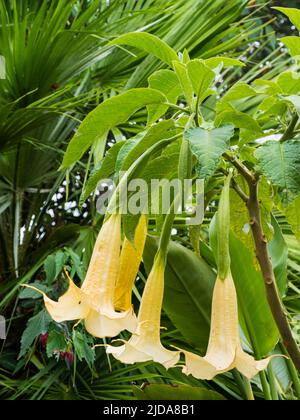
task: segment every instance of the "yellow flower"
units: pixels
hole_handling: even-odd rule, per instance
[[[108,337],[114,337],[122,331],[126,329],[132,332],[136,329],[136,317],[131,306],[128,310],[121,312],[116,312],[114,306],[116,283],[119,275],[120,259],[121,235],[121,216],[118,214],[109,217],[104,223],[98,236],[85,280],[81,288],[78,288],[70,278],[68,291],[56,302],[48,298],[45,294],[31,286],[27,286],[43,294],[46,308],[53,319],[58,322],[77,320],[77,319],[84,320],[87,331],[91,334],[99,338]]]
[[[144,249],[147,233],[147,219],[145,215],[142,214],[135,232],[134,243],[133,245],[126,237],[124,240],[121,253],[120,269],[115,292],[115,309],[119,311],[128,311],[132,306],[132,289],[138,272]]]
[[[187,375],[192,374],[196,379],[210,380],[219,374],[236,368],[245,376],[250,379],[258,373],[266,368],[271,358],[258,361],[243,351],[239,334],[238,307],[236,291],[233,279],[230,272],[223,281],[219,276],[216,282],[213,298],[210,339],[206,356],[202,357],[186,351],[182,351],[185,356],[185,365],[182,370]]]
[[[107,347],[107,353],[112,355],[121,362],[127,364],[132,364],[138,362],[152,361],[160,363],[167,368],[174,366],[179,361],[179,351],[172,351],[163,347],[160,338],[160,322],[164,288],[164,282],[165,260],[159,252],[156,258],[153,267],[146,283],[139,312],[137,329],[132,336],[129,341],[118,347],[110,346]]]

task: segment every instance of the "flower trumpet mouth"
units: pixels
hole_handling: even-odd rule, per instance
[[[139,362],[153,361],[161,364],[168,368],[175,366],[179,359],[180,355],[180,351],[172,351],[165,348],[160,341],[160,321],[163,297],[164,285],[164,280],[165,262],[162,256],[158,254],[148,278],[143,294],[138,317],[138,327],[130,339],[121,346],[117,347],[113,346],[107,346],[107,353],[112,355],[121,362],[127,364],[131,364]]]
[[[93,335],[100,338],[109,337],[114,337],[122,331],[126,329],[132,332],[136,329],[137,324],[135,315],[131,307],[126,311],[116,312],[114,306],[114,301],[115,287],[118,276],[119,270],[121,239],[121,216],[117,214],[109,217],[104,223],[96,241],[88,271],[84,282],[81,288],[77,287],[69,276],[69,287],[66,293],[59,298],[57,302],[52,300],[43,292],[31,286],[25,285],[43,295],[46,308],[52,318],[57,322],[77,320],[84,320],[87,331]]]
[[[266,368],[272,358],[257,361],[243,350],[239,333],[238,308],[236,291],[233,279],[230,272],[223,281],[220,277],[217,279],[214,291],[212,307],[211,332],[206,357],[201,357],[192,353],[182,350],[185,356],[185,365],[183,368],[183,373],[194,376],[195,378],[205,380],[211,380],[217,375],[236,368],[246,377],[250,379],[258,373]]]

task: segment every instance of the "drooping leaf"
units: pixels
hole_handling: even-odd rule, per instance
[[[258,160],[257,168],[276,186],[282,189],[283,194],[288,200],[290,195],[294,195],[298,193],[300,189],[300,142],[291,140],[286,142],[272,141],[267,142],[257,149],[255,155]]]
[[[180,61],[175,51],[167,44],[162,40],[156,36],[152,34],[144,32],[132,32],[122,35],[109,43],[112,45],[126,45],[138,48],[150,54],[152,54],[171,67],[173,61]]]
[[[165,96],[160,92],[156,90],[148,88],[141,88],[139,89],[133,89],[111,98],[102,103],[84,119],[76,133],[69,144],[62,164],[62,168],[68,168],[79,160],[91,145],[100,137],[105,133],[114,127],[127,121],[135,112],[144,107],[151,104],[159,104],[166,101]]]
[[[136,386],[133,387],[133,392],[135,396],[138,400],[175,400],[179,401],[183,400],[187,401],[192,400],[225,400],[225,397],[218,393],[204,388],[190,386],[188,385],[173,385],[153,384],[149,384],[142,389],[141,389]]]
[[[189,129],[185,134],[186,139],[190,142],[192,152],[197,157],[197,174],[202,179],[206,179],[213,175],[220,161],[221,156],[228,150],[230,140],[234,134],[234,126],[228,125],[216,129],[208,130],[201,128]]]
[[[165,286],[164,309],[167,314],[176,327],[187,341],[202,353],[206,351],[209,337],[211,308],[212,296],[216,275],[214,271],[203,259],[199,259],[193,252],[174,242],[170,242],[165,277]],[[151,269],[154,257],[156,253],[158,244],[154,238],[149,237],[146,244],[144,255],[144,261],[148,273]]]

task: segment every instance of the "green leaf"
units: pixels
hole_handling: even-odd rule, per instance
[[[56,277],[56,264],[55,255],[52,254],[47,257],[44,263],[44,269],[46,273],[46,281],[48,285],[50,285],[55,281]]]
[[[285,295],[288,285],[287,279],[288,253],[288,247],[286,243],[279,225],[275,218],[272,215],[272,224],[274,231],[274,235],[272,239],[268,245],[268,249],[270,254],[278,288],[281,296]]]
[[[262,136],[263,131],[255,119],[249,115],[245,113],[233,109],[230,111],[224,111],[217,115],[215,122],[215,126],[219,126],[223,124],[233,124],[237,128],[244,129],[248,130],[250,126],[252,131]]]
[[[138,48],[150,54],[152,54],[171,67],[173,61],[180,61],[175,51],[167,44],[162,40],[156,36],[149,33],[143,32],[133,32],[122,35],[109,43],[109,45],[126,45]]]
[[[207,66],[203,60],[191,60],[187,65],[187,71],[193,87],[193,89],[200,102],[200,103],[205,99],[207,91],[211,86],[215,78],[215,73]]]
[[[79,361],[85,360],[90,367],[91,367],[95,360],[95,350],[92,348],[93,342],[92,340],[78,330],[73,330],[73,342],[75,351]]]
[[[298,193],[300,189],[300,145],[299,141],[294,141],[289,141],[284,142],[274,141],[270,141],[261,146],[255,153],[255,155],[258,160],[257,168],[277,187],[281,188],[286,198],[290,198],[290,195],[294,195]]]
[[[223,111],[232,111],[232,108],[227,105],[231,104],[237,101],[239,101],[249,97],[252,97],[257,96],[257,92],[250,86],[247,84],[243,82],[237,82],[222,98],[219,102],[217,106],[217,110],[219,114]]]
[[[146,132],[143,135],[133,146],[123,158],[123,161],[121,166],[121,170],[124,171],[128,170],[133,163],[147,150],[157,142],[163,139],[171,138],[175,133],[175,126],[173,120],[165,120],[167,121],[162,121],[157,124],[153,126]]]
[[[29,320],[21,338],[21,348],[19,358],[23,357],[27,352],[36,338],[40,335],[46,333],[49,325],[52,320],[51,319],[46,310],[43,310]]]
[[[65,337],[64,333],[62,331],[58,331],[54,328],[49,334],[47,342],[46,352],[48,357],[50,358],[54,355],[58,355],[60,352],[64,352],[67,351],[68,346]]]
[[[280,39],[281,43],[282,42],[289,48],[291,56],[294,57],[300,56],[300,38],[295,36],[288,36]]]
[[[214,57],[207,59],[204,60],[206,65],[207,66],[212,69],[214,69],[220,66],[221,64],[224,67],[238,66],[243,67],[245,66],[245,63],[244,63],[239,60],[228,57],[224,57],[220,56],[222,57]]]
[[[188,74],[187,67],[185,64],[178,62],[173,62],[173,67],[180,83],[183,92],[186,99],[188,105],[191,105],[193,101],[193,93],[194,93],[192,84]]]
[[[80,201],[81,206],[84,201],[88,198],[90,194],[96,190],[97,186],[100,181],[109,178],[113,174],[115,170],[115,166],[118,155],[121,149],[127,141],[122,141],[113,145],[108,151],[106,155],[96,168],[95,168],[86,184],[81,196]]]
[[[294,25],[295,25],[299,32],[300,32],[300,10],[295,8],[276,7],[274,7],[274,9],[279,11],[286,15]]]
[[[199,259],[193,252],[174,242],[170,242],[165,277],[165,285],[164,310],[175,326],[189,343],[204,354],[207,348],[210,328],[211,304],[216,275],[212,268],[202,259]],[[157,249],[157,241],[153,238],[149,237],[146,244],[144,255],[144,260],[147,272],[150,272]]]
[[[130,90],[117,96],[110,98],[101,104],[84,119],[75,135],[69,144],[63,160],[62,168],[67,168],[76,163],[93,143],[105,133],[116,126],[125,122],[136,112],[140,109],[151,104],[159,104],[166,101],[166,97],[160,92],[156,90],[148,88],[139,88]]]
[[[284,99],[292,104],[295,108],[295,109],[299,116],[300,116],[300,96],[296,95],[291,95],[284,98]]]
[[[294,72],[284,72],[278,77],[277,82],[278,86],[280,87],[281,91],[284,95],[295,95],[299,94],[300,90],[300,76],[298,73]]]
[[[180,86],[178,78],[173,71],[164,69],[156,72],[149,77],[149,87],[161,91],[165,95],[169,103],[176,104],[178,98],[182,92],[181,86]],[[153,105],[148,105],[148,124],[152,124],[165,114],[169,107],[166,105],[157,106]]]
[[[208,130],[201,128],[196,128],[188,130],[185,134],[186,139],[190,142],[192,152],[197,157],[197,168],[196,168],[199,178],[203,179],[211,177],[219,164],[221,156],[228,150],[230,144],[230,140],[234,134],[234,127],[230,125],[216,128],[217,129]]]
[[[263,357],[273,350],[279,338],[279,334],[270,309],[266,296],[263,277],[261,271],[257,270],[253,262],[253,258],[243,243],[233,234],[230,240],[230,246],[232,261],[232,272],[237,290],[240,310],[242,314],[244,327],[243,328],[249,338],[257,357]]]
[[[300,241],[300,195],[298,195],[288,206],[285,210],[285,214],[288,222],[291,226],[293,232],[299,241]]]
[[[19,295],[19,299],[39,299],[42,297],[40,293],[39,293],[34,290],[28,288],[24,288],[20,293]],[[51,289],[49,288],[44,284],[38,281],[33,282],[35,283],[30,283],[30,286],[37,288],[39,290],[43,291],[44,293],[48,293]]]
[[[172,400],[182,401],[199,400],[225,400],[225,397],[218,393],[204,388],[190,386],[188,385],[172,385],[152,384],[148,384],[143,389],[133,386],[133,392],[135,396],[138,400],[165,400],[163,401]]]

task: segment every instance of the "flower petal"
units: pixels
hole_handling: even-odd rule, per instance
[[[192,375],[194,377],[198,379],[205,380],[210,380],[214,378],[218,374],[223,372],[217,370],[216,367],[204,358],[190,352],[184,351],[182,350],[185,356],[185,365],[182,370],[184,374],[188,375]]]
[[[121,238],[121,215],[117,214],[115,215],[111,215],[104,223],[100,231],[94,247],[93,254],[91,259],[86,277],[81,289],[90,297],[91,303],[96,311],[103,311],[105,307],[108,310],[114,310],[114,302],[115,286],[118,278],[120,258]]]
[[[251,379],[255,376],[261,371],[267,368],[268,365],[272,358],[272,357],[267,358],[259,361],[257,361],[251,356],[243,351],[241,347],[239,347],[236,354],[236,358],[234,364],[234,365],[243,375],[249,379]]]
[[[71,279],[69,279],[69,287],[66,293],[60,297],[58,301],[51,300],[45,293],[34,287],[28,285],[24,285],[25,287],[30,288],[43,295],[45,306],[53,320],[59,323],[66,321],[71,321],[80,319],[84,319],[88,314],[90,310],[90,307],[84,294],[81,289],[77,287]]]
[[[120,260],[120,269],[115,292],[115,310],[126,311],[130,309],[132,305],[132,290],[138,271],[142,257],[147,234],[147,220],[145,215],[141,215],[138,225],[135,232],[134,245],[125,237],[123,244]]]
[[[88,332],[92,335],[99,338],[109,337],[113,337],[117,336],[121,332],[125,330],[132,332],[134,332],[137,326],[137,320],[135,315],[132,309],[125,312],[117,313],[119,312],[113,312],[106,314],[95,310],[91,310],[85,320],[85,327]]]
[[[176,365],[179,360],[180,355],[180,351],[172,351],[165,348],[163,346],[161,343],[156,343],[149,340],[145,343],[139,336],[134,335],[131,339],[122,346],[118,347],[108,346],[107,349],[107,353],[112,354],[115,358],[123,363],[130,364],[140,362],[153,361],[164,365],[167,369]]]
[[[229,368],[233,362],[235,358],[236,349],[240,341],[238,325],[238,311],[236,291],[231,274],[229,274],[225,280],[217,279],[214,290],[212,306],[212,313],[210,338],[206,357],[205,358],[210,364],[214,365],[217,371],[223,371]]]

